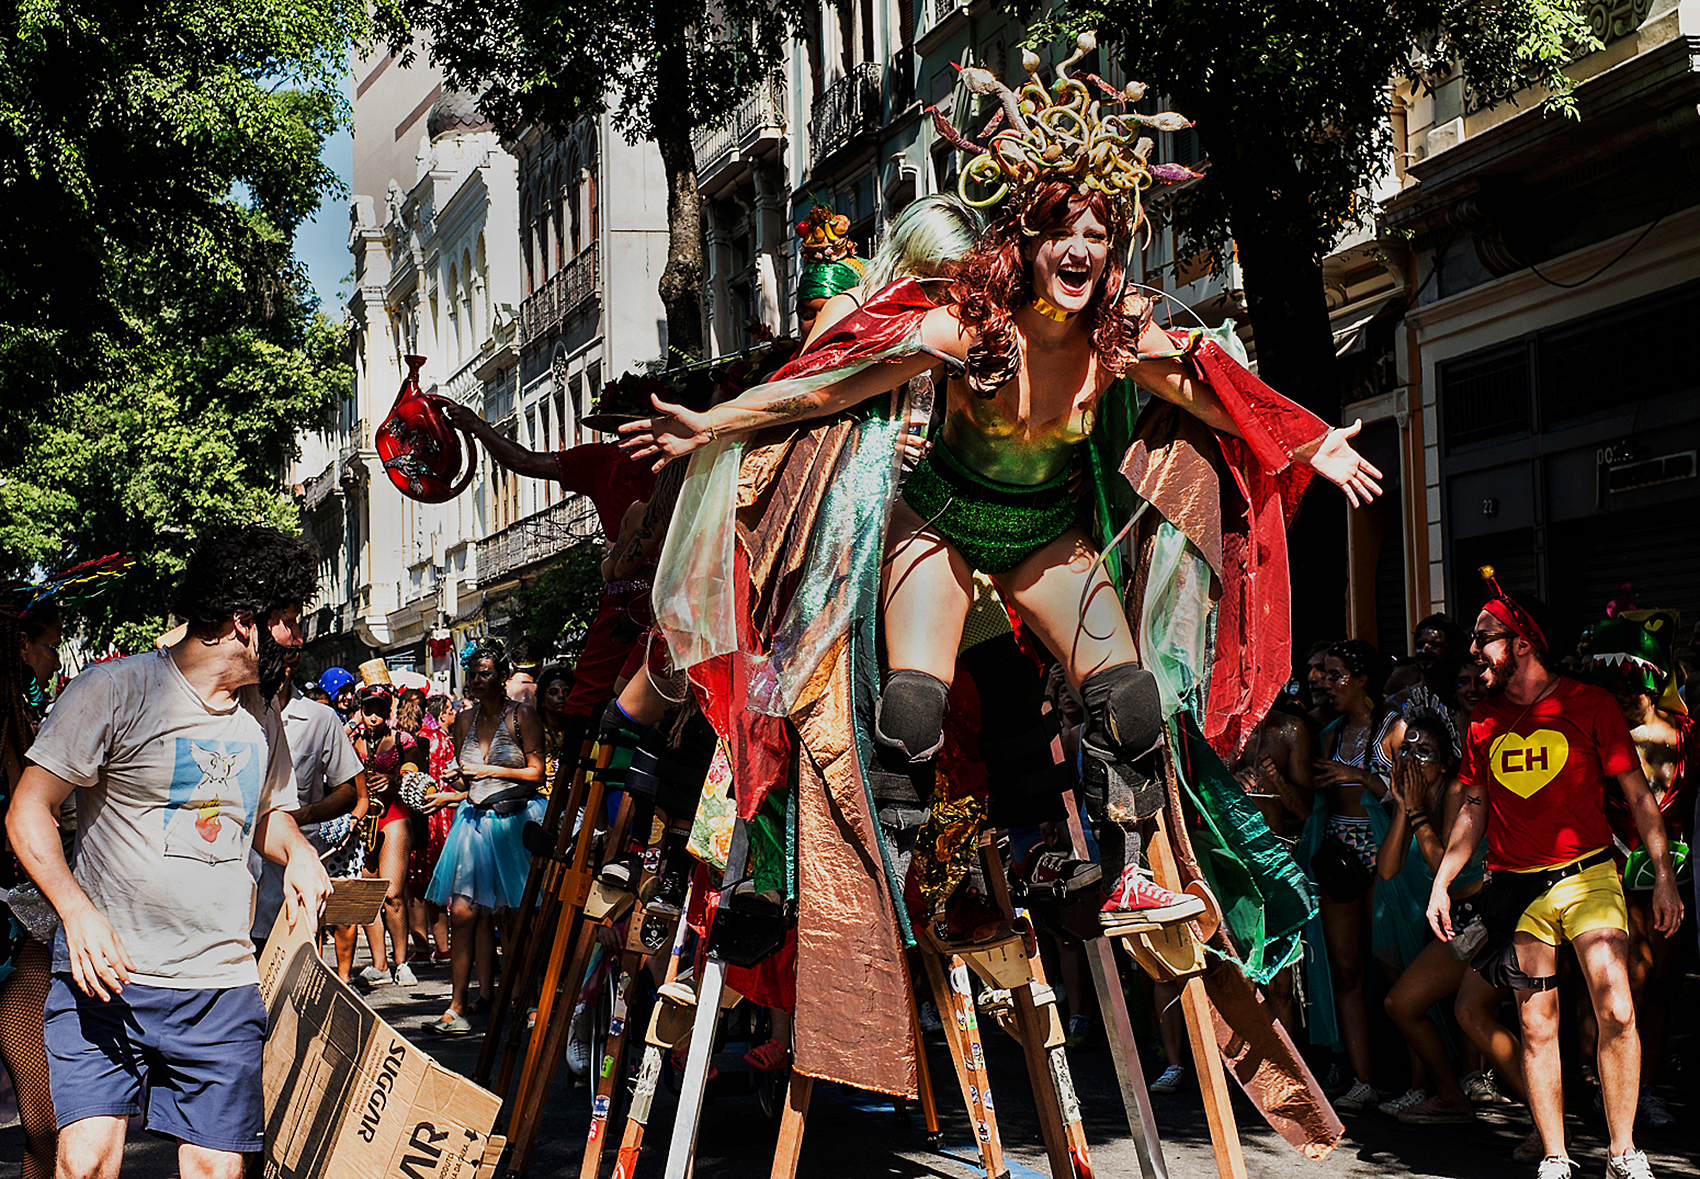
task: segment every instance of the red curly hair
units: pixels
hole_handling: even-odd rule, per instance
[[[1012,313],[1033,300],[1032,266],[1024,251],[1025,240],[1067,225],[1089,210],[1108,228],[1113,241],[1127,232],[1103,196],[1059,179],[1040,187],[1024,210],[1012,210],[993,222],[979,242],[961,261],[947,295],[961,324],[978,332],[980,344],[974,351],[992,359],[1007,356],[1015,342]],[[1123,313],[1115,301],[1125,272],[1118,250],[1112,248],[1092,299],[1083,312],[1099,362],[1118,376],[1130,365],[1134,355],[1142,322]],[[994,392],[974,387],[978,396],[990,398]]]

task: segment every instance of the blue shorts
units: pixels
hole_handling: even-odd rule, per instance
[[[264,1120],[262,1066],[267,1014],[257,986],[221,989],[181,990],[131,984],[107,1002],[84,995],[65,973],[54,975],[44,1013],[51,1093],[59,1127],[94,1116],[129,1117],[142,1112],[146,1091],[146,1129],[209,1149],[231,1152],[257,1152],[263,1148]]]

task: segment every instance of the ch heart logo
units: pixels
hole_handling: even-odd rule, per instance
[[[1565,766],[1568,756],[1568,741],[1562,733],[1549,729],[1539,729],[1525,737],[1515,733],[1502,734],[1490,747],[1490,765],[1494,777],[1505,787],[1526,800],[1549,784]]]

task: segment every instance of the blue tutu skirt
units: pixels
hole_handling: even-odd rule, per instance
[[[532,798],[525,809],[506,816],[478,809],[469,802],[460,803],[426,893],[429,901],[446,908],[454,896],[464,897],[478,907],[494,910],[511,909],[521,904],[530,866],[530,855],[521,842],[525,822],[542,820],[548,801],[540,796]]]

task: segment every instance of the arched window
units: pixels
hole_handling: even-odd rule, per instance
[[[463,285],[457,290],[457,297],[461,300],[466,326],[469,352],[478,350],[482,342],[479,326],[481,316],[477,315],[476,302],[474,296],[474,285],[475,277],[469,252],[463,249],[460,265]]]
[[[485,324],[487,334],[492,331],[493,317],[492,297],[490,289],[485,238],[482,233],[477,237],[476,256],[477,292],[481,322]]]
[[[568,187],[566,198],[568,205],[568,220],[571,248],[571,256],[576,258],[582,247],[580,207],[581,196],[580,183],[582,170],[578,148],[575,146],[570,153],[568,167]]]
[[[520,223],[522,230],[525,273],[525,293],[528,297],[537,287],[536,274],[536,260],[530,233],[528,228],[531,224],[533,205],[529,192],[523,200]]]
[[[563,193],[559,168],[552,171],[549,197],[552,215],[552,226],[555,244],[555,267],[558,271],[567,261],[565,251],[566,244],[563,236]]]
[[[459,284],[457,268],[451,264],[444,293],[450,326],[450,336],[453,347],[453,354],[457,367],[464,354],[462,338],[462,328],[459,304]]]
[[[548,244],[549,233],[548,229],[549,211],[547,205],[546,189],[537,193],[535,203],[536,215],[534,230],[539,259],[539,283],[546,281],[551,272]]]

